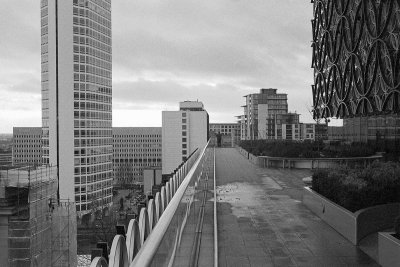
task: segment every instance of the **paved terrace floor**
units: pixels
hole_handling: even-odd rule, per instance
[[[238,266],[360,266],[379,266],[372,259],[312,213],[301,202],[303,182],[302,178],[311,175],[310,171],[302,170],[264,169],[256,167],[246,159],[233,148],[218,148],[216,152],[216,162],[218,229],[219,266],[227,267]]]

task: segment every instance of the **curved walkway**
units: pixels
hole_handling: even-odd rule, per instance
[[[304,206],[301,201],[303,183],[301,179],[312,174],[306,170],[268,169],[258,168],[242,156],[233,148],[221,148],[216,150],[216,168],[218,215],[219,266],[227,267],[240,266],[379,266],[361,250],[354,246],[329,226],[322,221]]]

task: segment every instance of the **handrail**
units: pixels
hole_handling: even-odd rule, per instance
[[[166,232],[182,198],[200,162],[203,157],[207,147],[208,143],[203,149],[201,153],[184,179],[170,202],[163,213],[157,224],[137,255],[134,260],[130,265],[131,267],[138,266],[148,266],[150,265],[157,250]]]
[[[198,167],[204,156],[209,143],[209,140],[200,153],[199,149],[196,149],[169,180],[164,187],[162,186],[160,192],[156,193],[155,198],[149,201],[149,207],[141,209],[139,219],[140,220],[132,219],[129,224],[126,235],[116,235],[111,248],[109,257],[112,261],[105,265],[106,259],[100,256],[94,258],[91,263],[90,267],[107,266],[111,267],[118,266],[149,266],[151,263],[173,218],[181,200]],[[123,262],[119,261],[123,257]]]
[[[215,148],[214,146],[213,153],[213,176],[214,182],[213,180],[214,200],[214,215],[213,213],[214,219],[214,267],[218,267],[218,231],[217,212],[217,207],[216,180],[216,159]]]

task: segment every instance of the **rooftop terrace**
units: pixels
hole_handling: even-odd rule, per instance
[[[260,168],[252,164],[234,148],[206,148],[192,167],[187,169],[184,179],[164,212],[146,240],[142,243],[140,251],[132,261],[127,258],[123,260],[126,265],[118,265],[123,257],[124,251],[111,249],[109,266],[259,266],[380,266],[357,246],[351,243],[304,206],[301,201],[304,185],[302,178],[310,176],[310,170],[297,170]],[[164,225],[166,216],[170,216],[170,206],[176,205],[175,213],[168,226]],[[90,266],[108,266],[98,258]],[[132,255],[132,248],[128,243],[126,251]],[[136,237],[140,235],[141,229],[137,228]],[[127,240],[130,240],[130,233],[128,228]],[[161,228],[168,229],[160,232]]]

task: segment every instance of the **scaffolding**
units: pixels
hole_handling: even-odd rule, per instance
[[[8,218],[8,266],[13,267],[38,266],[76,266],[76,213],[74,203],[68,200],[57,200],[57,194],[58,186],[57,171],[56,167],[49,166],[33,167],[30,166],[0,171],[0,190],[1,208],[7,208],[10,212]]]

